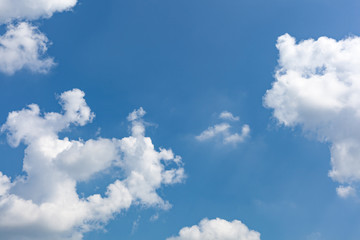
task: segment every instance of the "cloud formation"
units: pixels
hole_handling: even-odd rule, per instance
[[[245,124],[242,126],[241,133],[232,133],[230,130],[232,126],[228,123],[227,122],[223,122],[219,124],[215,124],[214,126],[207,127],[209,128],[205,130],[199,135],[195,137],[199,141],[203,141],[211,139],[217,137],[221,137],[224,144],[230,144],[230,143],[234,144],[242,142],[248,137],[250,132],[250,128],[249,125]],[[235,116],[231,113],[227,111],[223,111],[219,116],[219,119],[231,121],[239,121],[239,117]]]
[[[15,0],[17,1],[11,0],[0,0],[0,23],[6,23],[10,22],[14,20],[35,20],[41,18],[48,18],[52,16],[56,12],[61,12],[69,10],[77,4],[77,0]]]
[[[146,113],[142,108],[128,115],[132,126],[131,136],[120,139],[114,138],[110,139],[102,138],[83,140],[71,140],[67,137],[60,139],[58,134],[71,126],[83,126],[92,121],[94,115],[85,101],[83,92],[77,88],[61,94],[60,101],[63,111],[62,113],[51,112],[42,114],[38,105],[32,103],[27,108],[9,113],[6,123],[2,125],[1,130],[7,133],[8,141],[11,146],[16,147],[21,143],[26,145],[23,167],[24,174],[12,179],[0,172],[0,235],[9,240],[81,240],[84,233],[103,226],[118,213],[129,208],[132,204],[168,209],[171,205],[157,194],[157,190],[162,186],[181,182],[184,177],[184,171],[180,157],[174,155],[171,150],[163,149],[155,150],[150,138],[145,136],[145,127],[141,117]],[[111,169],[121,171],[121,177],[108,185],[106,192],[80,197],[76,191],[77,183],[91,179],[97,173],[105,174],[105,170]],[[137,112],[143,113],[136,118],[130,118]]]
[[[343,198],[346,198],[350,196],[354,196],[356,192],[354,188],[350,186],[340,186],[336,188],[336,191],[339,196]]]
[[[240,221],[236,220],[231,222],[218,218],[212,220],[204,219],[197,225],[189,227],[185,227],[180,230],[178,236],[174,237],[167,238],[167,240],[260,240],[260,233],[252,230],[249,230],[247,226]]]
[[[322,37],[316,40],[311,39],[296,43],[296,39],[287,34],[279,37],[276,45],[279,51],[279,65],[276,71],[274,82],[271,89],[267,91],[264,97],[264,105],[274,110],[274,117],[282,124],[288,127],[300,126],[307,133],[314,134],[319,141],[331,143],[331,161],[332,169],[328,174],[333,180],[346,185],[353,185],[360,180],[360,131],[359,127],[360,121],[360,86],[359,82],[360,76],[360,38],[355,36],[338,41],[327,37]],[[340,196],[345,196],[343,189],[351,189],[346,186],[341,186],[338,192]]]
[[[0,71],[10,75],[23,68],[29,69],[33,72],[44,73],[48,72],[51,67],[54,66],[54,62],[52,58],[46,57],[42,57],[47,50],[48,40],[46,36],[39,32],[37,28],[27,23],[23,22],[16,26],[12,25],[8,25],[7,31],[4,35],[0,36]]]
[[[237,116],[235,117],[232,113],[227,111],[223,111],[220,115],[219,118],[221,119],[234,121],[238,121],[241,119]]]
[[[37,73],[47,73],[54,65],[53,59],[45,56],[49,43],[47,37],[34,26],[27,22],[13,23],[17,21],[26,21],[35,20],[41,18],[49,18],[56,12],[60,12],[69,10],[76,5],[77,0],[0,0],[0,24],[7,24],[7,30],[0,38],[0,71],[6,74],[11,75],[24,68]]]

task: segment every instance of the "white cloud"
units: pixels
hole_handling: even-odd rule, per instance
[[[69,10],[77,4],[77,0],[0,0],[0,23],[6,23],[16,19],[19,20],[34,20],[42,17],[47,18],[51,17],[55,12],[60,12]]]
[[[29,69],[33,72],[44,73],[48,72],[51,67],[54,66],[54,62],[52,58],[46,57],[43,56],[47,50],[48,40],[46,36],[39,32],[37,28],[27,23],[23,22],[15,26],[13,25],[9,25],[6,33],[0,37],[0,71],[10,75],[23,68]]]
[[[234,116],[231,112],[225,111],[223,111],[219,116],[220,119],[235,121],[239,121],[241,119],[237,116]]]
[[[222,124],[217,124],[208,128],[209,129],[204,130],[200,135],[196,136],[196,139],[200,141],[202,141],[213,138],[214,137],[219,134],[226,132],[228,132],[228,130],[230,127],[231,126],[227,123],[220,123]]]
[[[42,33],[37,28],[26,22],[22,22],[17,25],[13,25],[13,21],[24,21],[35,20],[39,18],[49,18],[56,12],[60,12],[69,10],[76,5],[77,0],[0,0],[0,24],[8,24],[6,33],[0,36],[0,71],[6,74],[11,75],[17,71],[24,68],[36,73],[47,73],[54,65],[53,59],[45,56],[46,50],[47,52],[48,41],[47,37]]]
[[[341,186],[337,187],[336,191],[339,196],[343,198],[346,198],[350,196],[354,196],[356,191],[355,190],[353,187],[349,186]]]
[[[224,144],[230,144],[230,143],[234,144],[242,142],[249,136],[250,131],[250,127],[246,124],[242,126],[241,134],[237,133],[232,133],[230,130],[232,126],[229,123],[223,122],[222,123],[211,126],[207,129],[205,130],[199,135],[195,137],[198,141],[203,141],[211,139],[219,136],[221,137]],[[240,117],[234,117],[232,113],[225,111],[219,115],[219,119],[227,120],[232,121],[238,121]]]
[[[224,143],[236,143],[245,141],[245,139],[249,136],[250,130],[250,129],[249,125],[246,124],[242,126],[241,134],[236,133],[227,135],[225,135],[224,139]]]
[[[1,173],[3,172],[0,172],[0,196],[4,195],[9,189],[11,187],[11,183],[9,178],[6,176]]]
[[[181,229],[178,236],[174,237],[167,238],[167,240],[260,240],[260,233],[252,230],[249,230],[247,226],[240,221],[236,220],[231,222],[218,218],[212,220],[204,219],[197,225],[190,227],[185,227]]]
[[[142,118],[146,113],[141,106],[139,109],[135,110],[132,113],[131,112],[127,118],[128,121],[132,121],[137,120]]]
[[[360,121],[360,57],[360,38],[355,36],[338,41],[323,36],[317,40],[311,39],[297,43],[294,38],[286,34],[278,38],[277,47],[279,51],[279,64],[275,76],[276,80],[270,90],[268,90],[264,98],[264,106],[274,109],[274,116],[280,123],[290,127],[301,126],[305,132],[315,134],[318,139],[331,144],[331,160],[332,170],[328,173],[332,179],[341,183],[351,184],[360,180],[360,131],[359,127]]]
[[[82,234],[104,225],[118,213],[134,204],[150,207],[170,208],[170,204],[157,194],[157,190],[164,184],[173,184],[183,181],[184,173],[180,157],[174,155],[172,151],[164,149],[156,150],[150,138],[145,136],[145,127],[140,117],[132,120],[132,135],[121,139],[114,138],[110,139],[101,138],[86,140],[71,140],[67,138],[60,139],[58,134],[72,125],[78,125],[82,126],[90,122],[94,116],[84,99],[84,93],[77,89],[60,94],[60,101],[64,113],[40,113],[39,106],[31,103],[27,108],[9,113],[6,123],[0,129],[7,134],[9,144],[16,147],[22,142],[26,145],[23,169],[25,175],[19,176],[12,181],[0,171],[0,234],[4,239],[13,240],[46,240],[50,239],[61,240],[82,240]],[[77,182],[91,179],[97,173],[104,172],[110,168],[121,171],[122,177],[109,184],[105,193],[100,193],[80,198],[76,191]],[[170,168],[165,166],[175,166]]]

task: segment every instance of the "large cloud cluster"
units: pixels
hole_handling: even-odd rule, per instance
[[[360,125],[360,38],[355,36],[339,41],[326,37],[322,37],[317,40],[312,39],[296,43],[296,39],[286,34],[278,38],[277,47],[279,51],[279,65],[275,75],[276,80],[270,90],[268,90],[264,98],[264,106],[274,109],[274,117],[282,124],[289,127],[301,126],[304,131],[315,135],[321,141],[331,143],[331,160],[332,170],[328,173],[332,179],[343,184],[337,190],[340,196],[345,197],[354,193],[353,185],[360,180]]]
[[[102,138],[86,140],[71,140],[67,137],[59,138],[59,133],[66,129],[71,125],[82,126],[92,121],[94,116],[84,99],[84,93],[77,88],[60,94],[60,101],[63,111],[62,113],[51,112],[41,113],[38,105],[32,104],[22,110],[9,113],[6,123],[2,125],[1,130],[7,134],[9,144],[15,147],[22,143],[26,145],[23,167],[24,174],[12,180],[0,171],[0,234],[4,239],[15,240],[77,240],[82,239],[83,233],[102,226],[108,222],[113,216],[123,210],[127,209],[133,204],[139,204],[148,207],[152,206],[167,209],[171,205],[157,194],[157,190],[163,185],[178,183],[184,179],[184,171],[180,157],[174,155],[172,151],[164,149],[155,150],[150,138],[145,136],[145,129],[142,117],[146,112],[141,108],[131,113],[128,118],[132,125],[131,136],[120,139],[114,138],[110,139]],[[101,173],[105,174],[110,168],[119,170],[121,177],[108,185],[106,192],[80,197],[77,192],[77,183],[91,179],[95,175]]]
[[[49,18],[56,12],[60,12],[69,10],[76,5],[77,0],[0,0],[0,24],[7,24],[7,31],[4,35],[0,36],[0,71],[11,76],[16,71],[25,68],[38,73],[46,73],[54,64],[53,59],[45,56],[46,50],[47,50],[48,40],[44,34],[40,33],[36,27],[25,21],[35,20],[41,18]]]
[[[230,222],[223,219],[217,218],[211,220],[207,219],[203,219],[199,224],[189,227],[185,227],[180,230],[178,236],[169,238],[166,240],[260,240],[260,233],[249,229],[245,224],[238,220]]]

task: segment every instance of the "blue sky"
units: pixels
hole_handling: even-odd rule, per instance
[[[84,232],[84,240],[163,239],[178,235],[181,228],[198,224],[203,219],[223,219],[229,222],[239,220],[249,228],[260,233],[263,240],[336,240],[340,239],[357,240],[360,235],[359,199],[355,193],[342,198],[335,190],[340,186],[349,187],[356,192],[358,176],[329,177],[331,156],[337,160],[335,147],[344,139],[359,139],[357,133],[350,133],[336,124],[342,124],[356,127],[359,120],[353,107],[344,107],[349,112],[344,118],[326,113],[317,115],[323,108],[309,109],[289,93],[283,101],[298,103],[300,109],[294,121],[274,115],[274,110],[283,111],[274,100],[283,96],[274,94],[266,105],[263,98],[274,82],[280,80],[275,75],[279,68],[303,72],[292,66],[302,60],[285,58],[283,65],[278,65],[279,51],[276,46],[278,37],[288,33],[299,41],[323,36],[337,40],[359,36],[359,1],[286,0],[225,0],[142,1],[136,0],[106,1],[80,0],[67,11],[58,8],[51,17],[43,13],[31,18],[25,14],[19,19],[10,19],[15,26],[23,21],[38,28],[37,32],[49,38],[48,49],[39,59],[53,58],[54,64],[44,73],[30,70],[25,66],[12,73],[1,71],[0,76],[0,124],[6,124],[9,112],[18,111],[33,103],[38,104],[41,112],[65,112],[58,103],[61,93],[77,88],[84,92],[86,103],[97,116],[82,127],[74,119],[59,135],[59,140],[69,136],[69,140],[107,138],[121,139],[131,135],[131,122],[127,121],[128,114],[141,107],[147,112],[139,122],[146,127],[146,136],[150,137],[157,151],[159,147],[170,149],[182,158],[183,165],[175,166],[184,169],[186,175],[180,183],[163,184],[155,189],[158,195],[173,205],[169,210],[140,201],[119,212],[101,228]],[[16,148],[9,146],[6,135],[13,130],[6,129],[0,136],[0,171],[14,181],[18,175],[26,176],[23,167],[24,150],[28,145],[23,142]],[[105,173],[97,174],[77,183],[76,190],[80,197],[98,193],[104,195],[107,186],[114,181],[119,173],[108,168]],[[242,141],[226,144],[221,134],[203,141],[196,139],[204,130],[224,122],[231,126],[226,134],[240,133],[244,124],[250,125],[250,132]],[[220,119],[219,115],[226,110],[239,117],[238,121]],[[334,63],[335,72],[343,82],[342,64]],[[11,231],[4,224],[0,231],[11,239]],[[0,18],[2,36],[6,34],[7,22]],[[323,89],[328,89],[331,80],[325,73]],[[324,98],[313,101],[330,101],[334,95],[325,93]],[[348,91],[355,96],[358,90],[353,83]],[[358,55],[353,55],[348,65],[356,64]],[[346,69],[354,78],[358,76],[356,70]],[[321,130],[329,122],[336,127]],[[304,90],[299,87],[298,92],[312,90],[311,86]],[[285,103],[285,113],[291,112]],[[28,231],[20,226],[17,231]],[[327,53],[327,44],[321,51]],[[356,41],[348,45],[358,46]],[[316,122],[324,116],[324,122]],[[284,57],[288,50],[284,47]]]

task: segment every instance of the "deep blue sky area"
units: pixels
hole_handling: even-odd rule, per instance
[[[335,189],[337,185],[328,176],[330,165],[329,145],[303,135],[300,128],[286,128],[278,124],[272,116],[272,110],[263,107],[263,97],[273,82],[278,56],[275,44],[279,36],[288,33],[298,40],[327,36],[338,40],[348,36],[360,34],[360,2],[353,0],[153,0],[146,1],[135,0],[105,1],[81,0],[72,11],[55,14],[52,18],[34,21],[52,42],[47,53],[57,64],[48,74],[36,74],[24,69],[11,76],[0,74],[0,121],[4,123],[9,112],[21,109],[31,103],[37,103],[44,112],[60,111],[56,96],[67,90],[78,88],[86,93],[85,99],[96,116],[93,122],[83,127],[75,127],[63,134],[73,139],[94,139],[97,130],[101,128],[100,136],[121,138],[129,135],[129,125],[125,118],[133,110],[142,106],[147,113],[144,118],[151,125],[146,129],[155,146],[169,148],[182,157],[187,178],[184,183],[161,187],[159,194],[173,205],[167,210],[134,206],[118,215],[104,229],[85,234],[84,240],[120,240],[164,239],[176,234],[182,227],[197,224],[204,218],[239,219],[250,228],[260,232],[262,240],[358,240],[360,235],[360,203],[354,198],[342,199],[337,196]],[[241,118],[236,127],[240,128],[242,124],[250,124],[250,136],[243,144],[226,145],[213,141],[198,142],[195,137],[205,129],[219,122],[218,115],[226,110]],[[12,149],[6,142],[6,137],[3,133],[0,137],[1,171],[9,176],[15,177],[21,173],[24,145]],[[109,175],[78,185],[78,192],[92,192],[98,185],[102,189],[114,179]],[[160,217],[155,221],[149,221],[154,214]],[[137,221],[137,228],[132,226]]]

